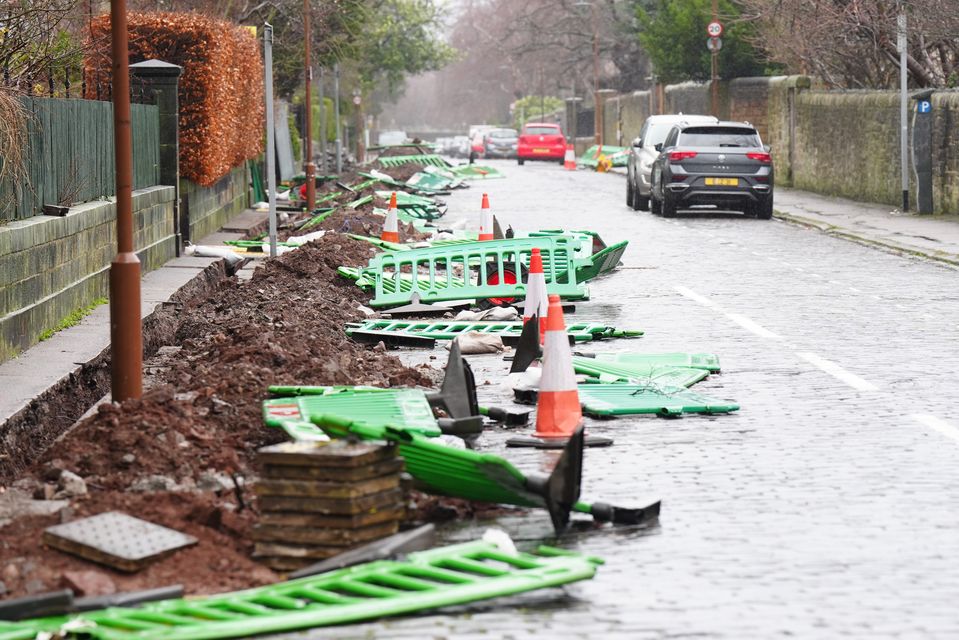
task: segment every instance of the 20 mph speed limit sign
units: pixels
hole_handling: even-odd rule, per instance
[[[716,38],[720,37],[723,33],[724,28],[720,22],[716,21],[711,21],[707,26],[707,32],[708,36],[712,38]]]

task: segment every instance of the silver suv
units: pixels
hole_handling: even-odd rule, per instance
[[[650,116],[645,121],[638,137],[633,140],[628,158],[627,179],[627,205],[635,210],[648,211],[650,206],[650,177],[652,165],[660,154],[655,145],[663,143],[674,125],[681,124],[717,123],[718,119],[712,116],[680,114],[675,114]]]

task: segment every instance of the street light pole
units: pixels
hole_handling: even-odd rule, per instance
[[[134,250],[132,202],[132,140],[126,0],[111,0],[112,64],[112,88],[116,178],[117,254],[111,264],[109,278],[111,334],[111,389],[113,401],[118,402],[142,397],[142,347],[140,263]]]
[[[902,202],[902,212],[909,212],[909,199],[908,146],[908,109],[907,92],[908,88],[907,47],[907,27],[905,5],[904,0],[898,0],[897,30],[897,44],[900,56],[900,159]]]
[[[272,61],[273,27],[268,23],[264,23],[264,52],[266,131],[266,160],[268,195],[268,213],[270,256],[277,257],[277,230],[276,197],[275,144],[275,126],[273,96],[273,66]]]
[[[599,101],[599,53],[597,21],[595,4],[590,2],[591,12],[591,16],[593,55],[593,83],[594,105],[594,126],[595,130],[594,134],[596,144],[602,147],[603,143],[603,133],[604,121],[602,109],[603,108]]]
[[[312,35],[311,28],[311,11],[310,0],[304,0],[304,38],[305,60],[305,149],[304,158],[305,162],[304,169],[306,180],[306,202],[308,211],[312,211],[315,206],[315,165],[313,161],[312,138],[312,77],[311,54]]]

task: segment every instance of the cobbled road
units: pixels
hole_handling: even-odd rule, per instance
[[[564,171],[555,164],[516,163],[493,162],[508,178],[477,183],[448,197],[450,220],[478,221],[481,192],[487,191],[498,220],[522,230],[559,227],[598,230],[607,241],[630,240],[620,270],[590,284],[591,298],[567,318],[646,330],[643,339],[600,342],[591,349],[718,353],[724,371],[695,386],[696,391],[741,404],[737,414],[663,419],[648,416],[587,422],[592,433],[613,436],[614,447],[586,450],[583,497],[628,505],[654,495],[664,500],[659,524],[648,529],[578,527],[556,540],[545,512],[445,526],[446,541],[470,540],[490,525],[506,529],[522,547],[545,541],[606,559],[592,581],[435,614],[307,633],[316,638],[940,638],[959,638],[959,419],[953,414],[959,403],[959,301],[955,294],[956,271],[934,264],[881,252],[780,222],[711,214],[666,219],[627,209],[622,176]],[[556,454],[505,448],[506,430],[493,430],[481,440],[481,449],[501,453],[527,472],[550,470]],[[506,403],[512,394],[500,384],[508,366],[499,357],[470,357],[480,383],[480,401]],[[431,355],[408,351],[403,358],[422,363]]]

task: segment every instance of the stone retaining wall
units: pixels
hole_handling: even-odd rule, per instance
[[[43,332],[52,329],[73,312],[108,294],[108,268],[116,252],[116,208],[113,200],[87,203],[73,207],[65,217],[37,216],[0,226],[0,361],[8,359],[37,342]],[[133,192],[134,243],[144,273],[160,266],[175,256],[174,215],[174,188],[169,186],[157,186]]]

